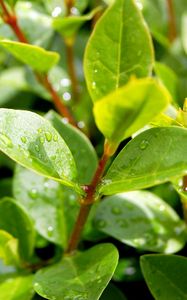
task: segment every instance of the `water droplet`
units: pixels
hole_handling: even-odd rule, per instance
[[[136,273],[136,269],[135,268],[131,266],[132,267],[127,267],[125,270],[125,274],[129,276],[134,275]]]
[[[43,143],[44,145],[45,140],[44,137],[40,137],[39,139],[42,145]]]
[[[9,137],[2,133],[0,133],[0,142],[4,144],[3,145],[7,147],[12,148],[13,146],[12,142]]]
[[[67,118],[62,118],[62,122],[65,124],[68,124],[69,122]]]
[[[38,193],[36,189],[34,188],[30,191],[29,191],[28,195],[29,193],[29,195],[32,199],[36,199],[38,195]]]
[[[53,141],[57,142],[58,140],[58,135],[55,134],[53,137]]]
[[[34,284],[34,287],[38,287],[39,285],[36,281]]]
[[[47,233],[50,238],[53,234],[54,229],[52,228],[54,227],[50,226],[47,228]]]
[[[147,140],[143,140],[140,145],[140,149],[142,150],[146,149],[149,143]]]
[[[26,143],[27,139],[26,137],[22,136],[21,139],[22,142],[25,143]]]
[[[77,124],[80,129],[81,127],[81,129],[85,127],[85,125],[84,121],[79,121]]]
[[[56,6],[52,12],[52,17],[56,18],[57,17],[61,14],[62,10],[63,9],[59,6],[57,6],[57,8]]]
[[[79,11],[76,7],[72,7],[71,9],[71,13],[72,15],[76,15],[76,16],[80,15]]]
[[[66,101],[70,101],[71,99],[71,94],[69,92],[65,92],[64,94],[63,92],[63,99]]]
[[[45,132],[45,136],[47,141],[50,142],[52,139],[52,134],[49,132]]]
[[[120,227],[124,228],[128,227],[128,223],[127,220],[123,219],[119,219],[118,218],[117,223]]]
[[[97,73],[99,71],[96,69],[94,69],[94,73]]]
[[[116,206],[117,207],[113,207],[111,211],[113,214],[118,215],[122,213],[121,209],[120,208]]]
[[[160,205],[159,208],[160,211],[164,211],[165,209],[165,205]]]
[[[103,228],[106,227],[107,224],[105,220],[97,220],[96,222],[96,226],[99,228]]]
[[[38,153],[40,150],[38,145],[35,145],[35,148]]]
[[[60,82],[63,87],[69,87],[71,85],[71,81],[67,78],[63,78]]]
[[[92,82],[92,87],[91,85],[92,89],[96,89],[96,82]]]

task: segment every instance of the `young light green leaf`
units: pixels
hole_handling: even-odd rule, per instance
[[[113,92],[94,104],[94,114],[96,123],[98,127],[111,144],[117,145],[124,139],[129,137],[148,123],[164,110],[167,106],[171,98],[167,90],[155,80],[151,78],[144,79],[135,79],[131,80],[128,84]]]
[[[31,255],[33,251],[34,245],[35,235],[33,225],[29,217],[23,208],[14,201],[14,199],[10,198],[7,197],[0,201],[0,229],[4,230],[11,234],[13,237],[18,239],[19,243],[19,251],[20,255],[23,260],[27,260]]]
[[[174,177],[185,175],[187,168],[187,158],[186,154],[187,142],[187,129],[175,127],[161,127],[159,128],[153,128],[145,131],[137,136],[127,144],[114,161],[107,173],[98,189],[101,194],[110,195],[126,191],[129,191],[146,188],[164,182],[168,181]]]
[[[79,16],[73,15],[75,16],[62,17],[58,17],[53,20],[53,27],[65,38],[69,38],[74,36],[83,24],[87,21],[91,20],[98,11],[102,8],[98,7],[85,15]]]
[[[115,247],[111,244],[100,244],[90,249],[85,252],[76,254],[72,256],[67,256],[59,263],[41,270],[36,273],[34,281],[34,289],[41,296],[51,300],[55,298],[56,300],[67,299],[98,300],[100,296],[110,280],[116,267],[118,260],[118,253]]]
[[[172,253],[176,252],[183,248],[186,241],[186,229],[185,225],[172,208],[157,196],[150,192],[146,191],[137,191],[117,195],[109,197],[99,204],[96,214],[95,223],[96,228],[126,244],[136,248],[157,252]]]
[[[50,111],[46,116],[47,119],[51,122],[54,127],[60,134],[61,135],[71,151],[75,160],[76,165],[79,172],[78,177],[78,181],[82,184],[89,184],[96,170],[98,162],[97,156],[95,151],[92,145],[87,137],[79,130],[69,124],[64,124],[63,119],[57,114],[53,111]]]
[[[38,46],[13,41],[4,39],[0,39],[0,46],[2,46],[9,52],[19,60],[25,64],[29,65],[31,67],[35,70],[41,72],[46,72],[50,69],[58,62],[59,58],[59,57],[58,53],[54,52],[47,51],[42,48]]]
[[[4,262],[7,265],[19,265],[18,242],[18,240],[14,238],[14,237],[7,232],[3,230],[0,230],[0,257]]]
[[[150,290],[155,300],[168,300],[166,299],[175,300],[187,300],[187,287],[186,283],[187,269],[187,259],[181,256],[167,255],[156,255],[146,255],[142,256],[140,261],[143,274]]]
[[[0,284],[0,296],[2,300],[31,300],[34,294],[34,291],[32,285],[33,275],[28,275],[30,276],[10,278],[4,282]]]
[[[144,21],[140,11],[136,5],[134,0],[116,0],[113,5],[109,7],[97,23],[88,43],[84,59],[84,68],[88,89],[93,101],[96,101],[125,84],[132,74],[138,77],[145,77],[150,75],[153,62],[153,50],[150,35]]]
[[[53,128],[49,122],[37,114],[27,111],[23,111],[7,109],[0,109],[0,150],[17,162],[25,167],[30,169],[44,176],[55,180],[74,188],[80,193],[82,193],[82,189],[75,183],[73,181],[76,176],[76,167],[71,152],[57,131]]]

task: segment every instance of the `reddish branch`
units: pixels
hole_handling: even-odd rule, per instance
[[[92,180],[91,184],[85,187],[85,190],[87,194],[85,198],[81,201],[81,205],[77,219],[71,236],[69,242],[66,252],[68,254],[69,254],[76,250],[85,224],[88,218],[91,208],[94,203],[95,199],[95,194],[97,186],[99,183],[102,177],[108,160],[111,155],[107,151],[107,147],[105,147],[103,156],[99,162],[98,167]]]
[[[177,36],[176,20],[175,15],[173,3],[173,0],[167,0],[168,13],[169,23],[169,39],[171,43],[174,41]]]
[[[47,89],[50,94],[54,104],[58,112],[69,121],[72,125],[76,126],[76,123],[73,117],[70,113],[68,109],[63,103],[57,92],[54,89],[52,85],[48,79],[48,77],[49,76],[36,73],[35,73],[37,80]],[[2,18],[6,24],[8,24],[14,32],[20,42],[25,43],[29,43],[27,39],[18,24],[16,15],[12,13],[10,13],[5,4],[3,0],[0,0],[0,6],[2,10]]]

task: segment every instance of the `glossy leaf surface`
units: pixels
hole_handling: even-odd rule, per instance
[[[34,292],[32,285],[33,275],[30,275],[30,276],[11,278],[4,282],[0,284],[0,296],[2,300],[29,300],[33,298]]]
[[[173,253],[179,251],[184,246],[186,239],[185,225],[172,208],[161,199],[155,195],[147,191],[135,191],[137,192],[132,192],[121,194],[106,198],[98,207],[95,219],[95,224],[96,228],[126,244],[141,249],[157,252]]]
[[[42,48],[41,47],[14,41],[8,40],[2,40],[1,38],[0,43],[1,47],[2,46],[14,56],[19,60],[25,64],[26,64],[33,68],[34,70],[42,72],[46,72],[50,69],[58,62],[59,58],[59,57],[58,53],[47,51]]]
[[[94,174],[97,167],[98,160],[97,157],[95,150],[92,145],[88,138],[79,130],[69,124],[64,124],[63,119],[57,114],[53,111],[50,111],[46,116],[47,119],[51,122],[54,127],[59,133],[61,135],[68,146],[74,158],[77,167],[78,173],[78,181],[83,184],[89,184]]]
[[[114,161],[103,180],[99,188],[99,192],[106,195],[109,195],[125,191],[141,189],[164,182],[169,181],[172,177],[181,176],[186,173],[187,167],[187,157],[186,153],[187,145],[187,130],[183,128],[173,127],[161,127],[159,128],[153,128],[145,131],[137,136],[127,144]]]
[[[124,139],[131,136],[135,132],[140,129],[148,123],[167,107],[171,98],[169,94],[165,88],[153,79],[148,78],[146,79],[135,79],[131,80],[128,84],[112,93],[108,95],[99,101],[94,104],[94,114],[96,123],[99,129],[110,142],[117,145]]]
[[[145,77],[150,75],[153,61],[153,53],[151,39],[147,28],[140,11],[133,0],[116,0],[113,5],[109,7],[97,23],[88,43],[84,59],[84,68],[88,89],[93,101],[96,101],[118,88],[126,83],[131,75],[134,75],[138,77]]]
[[[141,266],[143,274],[150,290],[156,300],[166,300],[168,299],[173,300],[187,300],[187,288],[186,284],[187,268],[187,259],[181,256],[165,255],[146,255],[141,257]]]
[[[118,253],[115,247],[111,244],[100,244],[82,253],[76,254],[72,256],[66,257],[59,263],[50,267],[43,269],[36,273],[34,281],[34,288],[37,293],[43,297],[52,300],[52,299],[61,300],[62,298],[71,300],[75,299],[88,300],[97,300],[105,288],[112,276],[117,264],[118,258]]]
[[[71,153],[64,141],[58,133],[47,120],[32,112],[6,109],[0,109],[0,150],[2,151],[11,158],[25,167],[31,169],[44,176],[54,179],[63,183],[74,187],[80,190],[80,189],[73,181],[76,175],[76,167]]]
[[[17,166],[14,178],[13,190],[16,201],[20,203],[26,210],[32,218],[36,229],[39,234],[48,240],[57,244],[65,246],[67,237],[65,219],[63,207],[63,191],[60,183],[54,181],[50,179],[48,179],[20,166]]]
[[[30,219],[22,207],[15,202],[14,199],[8,198],[2,198],[4,199],[0,201],[0,229],[4,230],[11,234],[14,237],[18,239],[19,243],[19,253],[23,260],[27,260],[31,255],[33,251],[35,234],[34,233],[33,225]]]

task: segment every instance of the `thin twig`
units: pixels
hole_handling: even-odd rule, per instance
[[[40,84],[41,84],[47,89],[50,94],[54,104],[58,112],[69,121],[72,125],[77,127],[76,123],[68,108],[63,104],[62,100],[54,89],[48,78],[48,75],[45,75],[34,72],[35,75]],[[19,26],[16,15],[9,12],[3,0],[0,0],[0,5],[2,9],[2,18],[6,24],[8,24],[14,32],[20,42],[29,44],[28,40]]]
[[[94,203],[95,199],[95,194],[97,186],[101,179],[105,169],[106,165],[107,162],[110,156],[110,155],[107,150],[107,147],[104,148],[104,153],[98,165],[98,167],[96,171],[92,181],[90,185],[86,187],[85,192],[86,190],[87,194],[86,198],[81,201],[81,204],[78,216],[72,232],[66,252],[66,254],[70,254],[74,252],[77,248],[84,226],[88,218],[91,209]]]
[[[167,0],[168,15],[169,23],[169,32],[168,34],[169,40],[171,43],[176,39],[177,35],[176,19],[175,14],[173,3],[173,0]]]

